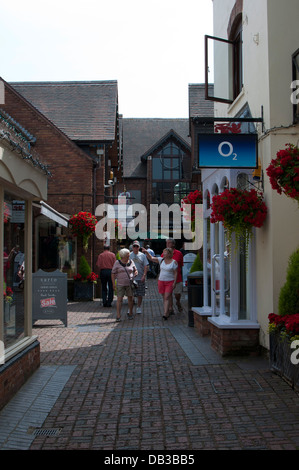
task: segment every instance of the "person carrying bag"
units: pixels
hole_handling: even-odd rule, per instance
[[[117,322],[121,321],[121,310],[123,298],[126,295],[128,299],[129,311],[128,315],[129,319],[133,319],[133,291],[131,286],[131,282],[138,273],[137,269],[133,261],[129,261],[130,251],[125,248],[119,251],[120,260],[118,260],[114,263],[111,274],[113,286],[116,291],[117,299],[117,316],[116,320]]]

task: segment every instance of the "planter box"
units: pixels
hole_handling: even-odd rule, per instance
[[[74,301],[90,301],[94,300],[94,283],[88,282],[82,282],[74,281]]]
[[[291,348],[291,343],[285,339],[281,339],[279,334],[270,333],[270,369],[274,372],[279,375],[296,390],[299,390],[299,363],[294,363],[292,363],[292,355],[296,350]],[[298,354],[293,355],[293,361],[297,359],[295,362],[299,362],[298,361]]]

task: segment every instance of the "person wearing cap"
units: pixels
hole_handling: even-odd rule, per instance
[[[135,279],[138,283],[138,287],[134,295],[137,297],[137,304],[136,313],[141,315],[142,309],[141,307],[143,298],[145,295],[145,283],[149,266],[148,258],[144,254],[139,251],[140,247],[140,243],[137,240],[132,243],[132,251],[130,254],[130,258],[135,264],[138,270],[138,274]]]
[[[116,257],[114,253],[110,251],[110,247],[108,245],[104,245],[104,250],[98,257],[96,265],[100,273],[100,277],[102,289],[102,293],[103,305],[105,307],[111,307],[113,299],[114,293],[114,288],[112,282],[111,274],[112,268],[116,260]]]

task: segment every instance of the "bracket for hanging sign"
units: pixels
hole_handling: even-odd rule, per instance
[[[245,117],[203,117],[195,116],[191,118],[192,122],[196,124],[206,125],[210,125],[215,123],[216,122],[237,123],[261,123],[262,125],[262,131],[264,131],[264,126],[263,105],[261,108],[261,117],[259,118]]]

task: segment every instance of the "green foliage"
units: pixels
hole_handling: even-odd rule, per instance
[[[290,315],[299,313],[299,247],[290,257],[287,271],[286,282],[281,289],[279,297],[278,309],[279,315]]]
[[[190,272],[191,273],[198,271],[203,271],[203,266],[199,256],[199,254],[198,253],[191,267]]]
[[[86,256],[81,256],[79,266],[78,272],[82,277],[83,278],[87,278],[87,277],[91,272],[91,268],[88,263],[85,257]]]

